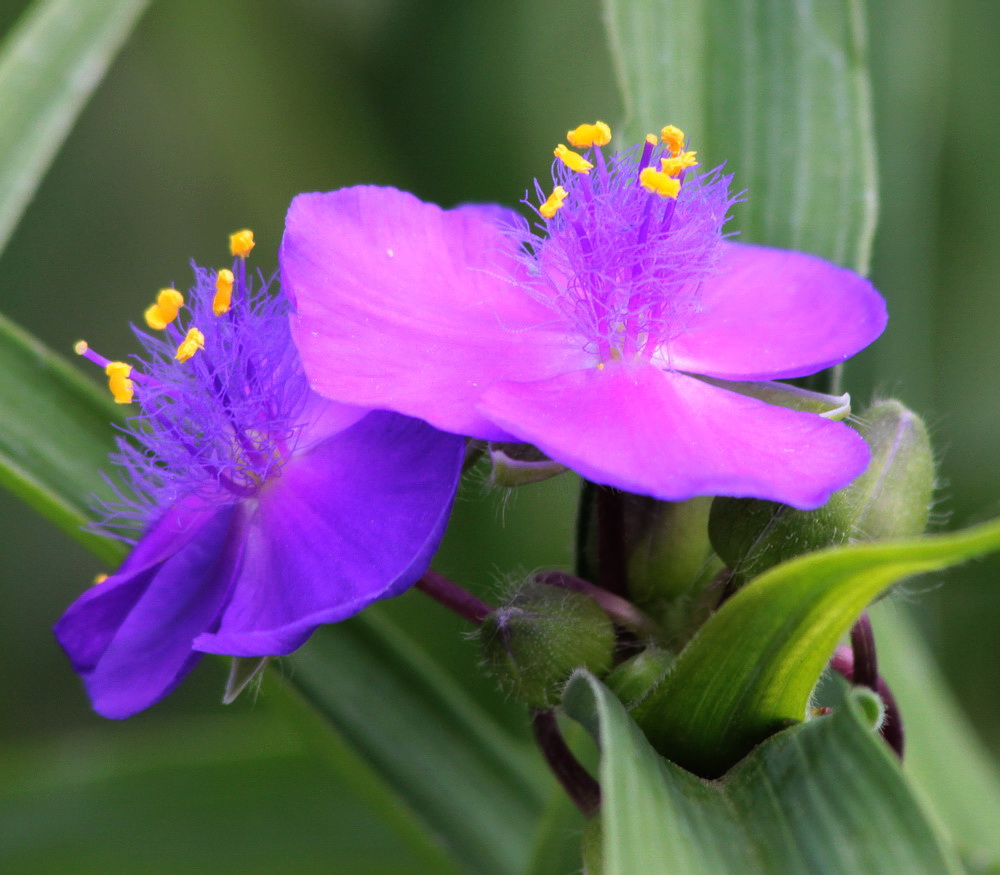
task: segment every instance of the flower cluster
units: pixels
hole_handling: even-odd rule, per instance
[[[330,402],[310,391],[289,332],[286,299],[270,293],[267,283],[248,274],[245,262],[253,243],[248,231],[232,236],[233,267],[217,271],[195,268],[195,284],[187,293],[165,288],[144,314],[149,331],[136,331],[146,355],[132,363],[108,361],[81,342],[76,351],[104,368],[117,402],[139,405],[113,459],[128,485],[104,509],[104,528],[120,534],[143,532],[126,561],[115,573],[81,596],[56,625],[56,635],[86,684],[96,710],[108,717],[126,717],[162,698],[189,672],[204,651],[245,657],[284,654],[300,646],[317,625],[347,618],[377,599],[398,595],[424,572],[443,533],[459,475],[465,442],[405,416]]]
[[[121,718],[148,706],[172,690],[204,652],[253,657],[289,653],[318,626],[353,615],[375,600],[397,595],[423,575],[443,534],[462,464],[465,437],[526,445],[593,482],[666,501],[703,495],[765,498],[805,509],[816,508],[865,470],[870,452],[857,431],[799,405],[801,394],[772,380],[808,375],[842,361],[874,340],[886,325],[884,302],[865,279],[810,255],[736,243],[726,237],[731,179],[720,167],[706,172],[674,126],[624,151],[608,152],[611,130],[599,122],[574,128],[554,151],[551,185],[534,184],[530,221],[503,207],[472,205],[445,210],[395,189],[363,186],[293,199],[280,252],[282,297],[246,270],[253,235],[234,234],[232,270],[196,269],[191,290],[163,289],[144,315],[149,331],[136,331],[146,355],[133,363],[108,361],[81,342],[77,351],[104,369],[116,401],[139,406],[114,459],[127,484],[103,510],[105,531],[142,533],[123,566],[73,604],[55,629],[100,713]]]

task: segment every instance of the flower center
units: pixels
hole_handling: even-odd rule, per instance
[[[553,187],[547,198],[536,181],[538,223],[531,229],[510,232],[522,243],[520,258],[530,271],[526,291],[558,313],[569,330],[581,337],[584,348],[593,353],[599,366],[614,360],[648,359],[682,332],[700,305],[700,284],[717,257],[722,225],[732,202],[728,194],[728,178],[716,171],[687,178],[698,165],[695,152],[685,150],[684,133],[671,125],[630,149],[607,156],[604,151],[612,136],[605,123],[584,124],[566,134],[570,148],[562,143],[554,150]]]
[[[142,410],[130,423],[131,441],[120,441],[118,461],[124,464],[137,494],[148,497],[162,490],[174,493],[198,489],[231,500],[253,496],[282,469],[296,438],[296,419],[307,389],[291,340],[282,301],[254,291],[244,263],[254,245],[252,232],[242,230],[229,239],[234,268],[215,272],[196,268],[197,281],[187,300],[177,289],[163,289],[143,316],[152,333],[136,332],[148,355],[134,364],[106,359],[80,340],[75,351],[105,370],[113,397],[118,404],[137,403]]]

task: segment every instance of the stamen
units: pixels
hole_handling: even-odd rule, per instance
[[[175,359],[181,362],[185,362],[192,358],[198,350],[204,348],[204,335],[199,329],[192,327],[187,333],[185,338],[178,347],[175,355]]]
[[[646,190],[664,197],[676,198],[680,190],[681,185],[680,180],[670,176],[664,172],[658,171],[651,167],[646,167],[639,174],[639,182]]]
[[[231,270],[223,269],[218,272],[216,283],[216,290],[212,307],[215,316],[220,316],[229,311],[232,303],[232,292],[235,279]]]
[[[562,206],[567,194],[566,189],[561,186],[555,186],[552,192],[546,200],[539,208],[539,212],[545,219],[551,219]]]
[[[697,153],[693,151],[685,151],[673,157],[661,159],[661,171],[672,177],[677,177],[685,170],[689,168],[698,166],[698,162],[696,158]]]
[[[611,132],[609,127],[605,122],[597,121],[592,124],[582,124],[567,133],[567,141],[576,148],[588,148],[592,146],[605,146],[611,141]]]
[[[685,138],[683,131],[672,125],[668,125],[661,129],[661,138],[675,157],[683,151]]]
[[[93,582],[94,586],[98,585],[108,579],[109,575],[105,573],[99,573],[94,577]]]
[[[163,330],[175,319],[184,303],[183,295],[174,288],[165,288],[159,292],[155,303],[145,310],[144,317],[147,325],[154,330]]]
[[[131,403],[134,393],[134,383],[129,377],[132,370],[132,366],[122,361],[109,362],[104,371],[109,378],[109,388],[116,403],[121,404]]]
[[[559,144],[554,151],[554,155],[558,158],[571,170],[579,173],[588,174],[594,165],[578,154],[570,150],[563,144]]]
[[[230,235],[230,248],[232,255],[242,258],[248,257],[255,244],[253,232],[249,229],[245,229]]]

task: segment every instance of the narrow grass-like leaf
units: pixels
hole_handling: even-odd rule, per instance
[[[149,0],[36,0],[9,34],[0,50],[0,252],[3,248],[71,127],[145,7]]]
[[[88,533],[81,528],[92,518],[88,508],[90,495],[104,488],[98,472],[107,465],[107,456],[113,445],[112,423],[123,421],[121,412],[105,394],[38,341],[0,315],[0,485],[8,489],[112,565],[123,557],[122,543]]]
[[[903,606],[883,601],[871,612],[878,646],[878,663],[900,708],[906,732],[905,771],[915,785],[923,791],[929,807],[946,827],[962,855],[980,869],[1000,872],[1000,771],[968,723]]]
[[[632,713],[656,749],[675,762],[701,775],[720,775],[767,736],[804,718],[808,699],[835,646],[865,608],[877,595],[901,578],[946,567],[1000,549],[1000,519],[958,532],[898,541],[844,546],[810,554],[781,564],[760,575],[723,605],[679,656],[672,672]]]
[[[365,758],[466,871],[480,875],[524,872],[545,801],[545,783],[539,762],[492,721],[400,631],[379,616],[376,608],[367,610],[364,617],[318,630],[304,647],[284,661],[290,681]]]
[[[733,227],[743,240],[808,251],[863,272],[867,268],[877,208],[871,106],[865,56],[863,0],[802,0],[791,6],[784,0],[603,0],[612,52],[618,71],[627,115],[621,143],[633,143],[669,122],[683,127],[709,167],[724,162],[735,175],[735,187],[748,190],[748,201],[737,208]]]
[[[0,47],[0,249],[1,253],[18,221],[85,102],[96,87],[148,0],[41,0],[30,7]],[[88,534],[80,529],[88,520],[88,496],[102,487],[98,474],[112,445],[110,423],[120,421],[122,414],[89,383],[65,365],[64,361],[9,321],[0,320],[0,483],[110,563],[122,558],[121,545]]]
[[[659,757],[612,693],[591,675],[581,671],[571,679],[563,701],[568,713],[587,727],[601,746],[603,875],[713,875],[720,872],[775,875],[798,873],[957,873],[962,871],[909,788],[895,760],[868,723],[856,697],[871,694],[851,693],[830,716],[790,729],[766,741],[720,781],[705,781]]]

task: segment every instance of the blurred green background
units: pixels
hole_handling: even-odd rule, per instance
[[[596,0],[211,0],[161,0],[153,4],[80,120],[0,262],[0,310],[66,354],[81,336],[103,353],[119,357],[134,348],[128,327],[162,285],[187,286],[190,257],[206,265],[226,263],[226,234],[247,225],[257,232],[256,265],[272,271],[286,207],[293,194],[365,182],[395,185],[447,206],[464,201],[518,202],[533,177],[547,172],[551,146],[569,126],[599,117],[613,123],[622,115]],[[0,869],[19,872],[309,872],[435,872],[435,860],[388,829],[345,766],[316,762],[264,696],[223,709],[217,705],[226,666],[208,659],[169,701],[123,724],[95,717],[49,630],[64,608],[101,568],[91,556],[7,495],[0,495],[0,615],[4,642],[0,673]],[[847,383],[859,409],[874,395],[895,395],[928,417],[942,464],[936,527],[958,527],[1000,513],[1000,294],[1000,176],[994,170],[1000,156],[1000,4],[961,0],[913,0],[905,5],[869,0],[869,25],[883,202],[872,275],[890,303],[888,334],[847,369]],[[506,497],[473,485],[463,490],[439,567],[487,597],[511,572],[569,562],[573,481],[564,478]],[[911,583],[907,592],[948,677],[988,745],[1000,756],[999,559]],[[493,691],[459,622],[412,592],[383,609],[441,653],[477,698],[518,732],[525,732],[522,711]],[[0,29],[7,30],[27,3],[0,0]],[[830,150],[853,147],[830,130]]]

